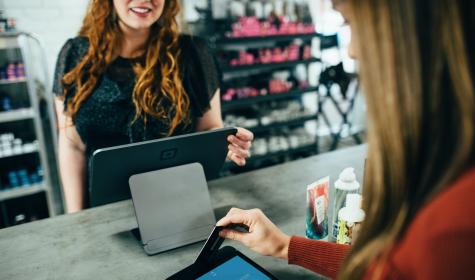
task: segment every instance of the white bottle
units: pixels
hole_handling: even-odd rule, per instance
[[[353,241],[357,238],[358,233],[361,222],[365,219],[365,214],[361,207],[361,195],[357,194],[348,194],[346,198],[346,206],[338,211],[338,219],[339,229],[337,239],[337,244],[346,244],[351,245]]]
[[[332,224],[332,233],[330,241],[336,241],[337,236],[338,232],[338,214],[339,210],[345,206],[345,202],[347,194],[359,192],[360,185],[356,178],[354,168],[348,167],[343,170],[339,175],[338,179],[334,185],[334,197],[333,195],[334,202]]]

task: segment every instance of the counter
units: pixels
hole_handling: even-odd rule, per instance
[[[87,210],[76,214],[64,215],[0,230],[0,279],[164,279],[179,270],[193,262],[202,246],[202,242],[180,248],[153,256],[147,256],[130,230],[137,227],[132,202],[128,200]],[[260,207],[286,234],[305,235],[305,225],[306,186],[324,176],[330,175],[332,185],[342,169],[350,166],[355,167],[358,179],[361,183],[366,146],[362,145],[315,156],[251,172],[224,178],[209,182],[209,187],[212,203],[218,219],[226,213],[230,207],[234,206],[246,209]],[[223,245],[232,245],[272,273],[280,279],[315,279],[316,275],[300,267],[290,266],[284,261],[258,255],[235,242],[226,241]]]

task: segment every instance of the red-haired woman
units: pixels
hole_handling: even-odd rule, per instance
[[[57,63],[53,90],[56,95],[56,105],[59,127],[59,161],[67,212],[75,212],[87,207],[88,163],[93,152],[98,148],[223,127],[220,109],[219,79],[215,62],[203,41],[198,38],[179,34],[176,17],[180,10],[179,0],[91,0],[78,37],[68,40],[60,52]],[[230,136],[228,158],[239,165],[244,165],[253,137],[252,133],[240,128],[236,136]]]

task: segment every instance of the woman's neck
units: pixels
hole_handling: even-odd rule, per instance
[[[119,21],[119,25],[122,32],[122,44],[121,49],[119,55],[125,58],[131,58],[136,57],[142,55],[145,50],[145,46],[149,36],[150,32],[150,28],[144,29],[133,29],[127,26],[123,23]]]

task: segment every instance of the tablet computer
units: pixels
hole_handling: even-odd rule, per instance
[[[221,248],[206,269],[200,273],[198,275],[195,279],[200,280],[239,280],[243,279],[264,280],[272,280],[277,279],[267,271],[256,263],[254,262],[243,254],[232,247],[227,246],[222,248]]]
[[[195,262],[191,265],[171,276],[166,280],[238,280],[245,279],[268,280],[278,279],[256,263],[240,252],[232,247],[228,246],[221,248],[220,247],[224,239],[219,236],[219,232],[223,227],[215,227],[202,248]]]
[[[129,144],[100,149],[96,150],[93,154],[90,168],[91,172],[89,188],[91,207],[98,206],[131,198],[129,186],[129,178],[133,175],[196,162],[202,164],[207,180],[217,178],[227,155],[228,149],[227,136],[238,133],[236,128],[224,128],[213,130]]]

